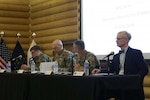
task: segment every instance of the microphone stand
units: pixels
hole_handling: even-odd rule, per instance
[[[74,71],[74,62],[73,64],[74,61],[73,60],[74,56],[72,56],[72,66],[71,71],[71,75],[73,75]]]
[[[74,72],[74,67],[76,66],[74,66],[76,63],[76,58],[74,58],[78,55],[77,54],[73,54],[75,55],[72,55],[72,65],[71,72],[72,76]]]
[[[108,55],[107,59],[108,69],[107,67],[108,73],[109,76],[110,72],[110,60]]]

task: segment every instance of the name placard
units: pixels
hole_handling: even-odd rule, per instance
[[[16,72],[19,73],[23,73],[25,71],[21,69],[20,69]]]
[[[73,74],[73,76],[83,76],[84,74],[84,72],[82,71],[75,71]]]

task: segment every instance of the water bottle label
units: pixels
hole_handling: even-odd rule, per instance
[[[31,65],[31,72],[35,71],[35,66],[33,65]]]
[[[7,65],[7,69],[6,70],[7,72],[11,72],[11,62],[9,61]]]
[[[58,65],[57,60],[54,65],[54,74],[58,74]]]
[[[89,75],[89,64],[88,60],[85,60],[84,65],[84,71],[85,75]]]
[[[89,66],[87,65],[84,66],[84,71],[85,75],[89,75]]]

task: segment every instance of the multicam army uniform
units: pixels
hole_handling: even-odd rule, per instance
[[[51,60],[49,56],[45,54],[41,53],[40,55],[34,58],[34,61],[36,65],[35,69],[37,70],[41,70],[39,68],[41,62],[51,62]]]
[[[81,64],[79,65],[83,67],[84,65],[85,60],[88,60],[90,69],[91,72],[94,68],[99,68],[100,63],[97,58],[94,54],[85,50],[85,55],[81,57],[77,56],[76,59],[76,63],[77,63]]]
[[[58,62],[59,69],[64,68],[65,68],[67,69],[65,70],[70,72],[72,67],[72,61],[73,63],[72,59],[73,61],[72,57],[73,53],[72,52],[65,49],[64,49],[62,53],[60,55],[58,54],[55,55],[54,60]]]

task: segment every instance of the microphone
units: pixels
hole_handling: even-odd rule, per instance
[[[13,61],[19,58],[22,58],[22,55],[19,55],[19,56],[12,59],[12,61]]]
[[[76,57],[78,54],[76,52],[73,56],[72,54],[72,58]]]
[[[113,51],[111,52],[102,59],[104,59],[112,55],[114,55],[114,52]]]
[[[29,61],[32,61],[33,59],[33,57],[29,58]]]
[[[74,56],[75,58],[78,54],[79,53],[74,53],[74,55],[72,55],[72,63],[71,72],[72,76],[74,72],[74,64],[77,62],[74,62]]]

